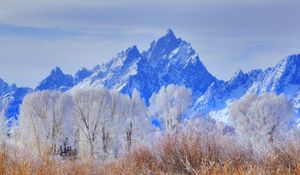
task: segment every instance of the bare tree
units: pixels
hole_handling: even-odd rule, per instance
[[[150,119],[147,113],[147,108],[144,102],[141,98],[139,92],[136,90],[134,90],[130,101],[128,106],[129,110],[129,115],[127,116],[126,123],[126,135],[127,147],[127,151],[130,152],[132,147],[133,141],[138,141],[138,140],[142,141],[147,134],[151,131],[150,123]]]
[[[166,87],[161,87],[161,88],[157,94],[153,94],[150,99],[150,114],[156,116],[162,120],[165,128],[168,131],[173,131],[178,125],[184,112],[188,109],[192,102],[191,95],[191,90],[187,88],[171,84],[172,85],[170,85]]]
[[[70,144],[78,150],[79,156],[85,157],[88,156],[105,160],[108,158],[115,158],[128,151],[130,151],[133,145],[144,138],[148,133],[150,124],[146,107],[138,92],[135,90],[131,99],[128,95],[109,92],[103,88],[86,90],[79,90],[75,91],[70,95],[58,92],[52,92],[48,91],[32,93],[26,96],[22,105],[18,132],[23,145],[29,149],[33,149],[34,152],[40,155],[49,148],[53,154],[58,153],[61,155],[66,155],[69,149],[68,144]]]
[[[82,152],[87,151],[90,156],[96,156],[96,151],[102,150],[103,152],[107,152],[107,144],[109,137],[109,133],[106,129],[107,117],[109,115],[108,110],[110,106],[111,97],[109,92],[101,87],[96,89],[88,90],[80,90],[76,91],[73,95],[74,109],[74,117],[76,122],[76,126],[79,131],[80,138],[78,144]],[[99,146],[102,145],[102,148]]]
[[[46,149],[50,149],[53,154],[57,153],[59,146],[63,144],[66,139],[72,140],[72,101],[71,97],[65,94],[58,92],[43,91],[30,94],[25,97],[23,103],[21,107],[21,112],[19,126],[19,133],[25,146],[30,146],[40,154]]]

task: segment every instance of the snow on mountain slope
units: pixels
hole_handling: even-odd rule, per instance
[[[263,71],[259,70],[254,70],[250,72],[245,74],[241,72],[237,73],[232,79],[227,82],[221,82],[213,84],[210,86],[203,96],[202,96],[195,102],[194,108],[197,112],[201,112],[203,114],[209,114],[215,118],[220,118],[224,120],[228,114],[228,108],[230,108],[230,104],[233,100],[237,99],[246,94],[253,93],[258,95],[264,92],[273,92],[277,94],[284,93],[293,103],[296,111],[299,115],[300,107],[300,55],[290,55],[279,62],[278,64]]]
[[[136,46],[131,47],[124,51],[118,54],[109,63],[101,65],[98,71],[71,89],[71,91],[77,89],[85,89],[99,87],[105,87],[113,91],[126,93],[130,95],[136,88],[147,103],[153,92],[157,92],[161,86],[165,86],[172,83],[186,86],[192,89],[195,97],[203,93],[212,82],[216,81],[216,78],[209,73],[189,43],[175,36],[173,31],[168,30],[166,34],[156,41],[153,41],[149,49],[140,54]]]
[[[194,106],[195,110],[203,114],[206,114],[211,111],[217,111],[222,109],[226,107],[228,102],[233,101],[231,100],[237,99],[244,95],[246,92],[251,86],[255,80],[262,72],[261,70],[254,70],[247,73],[245,73],[240,70],[235,73],[235,74],[230,80],[226,82],[222,81],[218,81],[211,84],[208,88],[204,95],[197,99]]]
[[[300,54],[296,55],[291,55],[285,58],[278,63],[275,67],[265,70],[260,79],[257,80],[247,92],[248,93],[255,92],[256,94],[260,94],[263,92],[274,92],[278,94],[284,93],[292,102],[298,115],[299,115],[300,107]]]
[[[2,96],[12,91],[17,88],[15,84],[11,85],[10,85],[0,78],[0,96]]]
[[[288,96],[290,97],[294,95],[300,88],[300,55],[290,55],[279,62],[276,66],[266,69],[260,77],[259,77],[248,91],[248,93],[251,92],[258,94],[262,93],[263,92],[269,92],[271,91],[276,93],[277,94],[284,93]]]
[[[4,106],[3,111],[5,116],[6,116],[9,127],[16,119],[17,121],[20,111],[20,106],[22,103],[23,98],[29,93],[33,91],[32,90],[31,88],[23,87],[18,87],[1,98],[1,102]]]
[[[141,55],[136,46],[134,46],[129,48],[125,51],[123,51],[119,53],[109,62],[100,66],[96,72],[89,77],[84,80],[74,87],[72,90],[78,89],[86,89],[98,87],[105,87],[112,90],[113,91],[120,91],[132,75],[136,74],[138,61],[141,59]]]
[[[5,99],[6,101],[5,95],[9,93],[14,91],[17,88],[16,85],[12,84],[14,85],[10,85],[4,81],[5,80],[0,79],[0,107],[1,111],[5,106],[6,105],[5,101],[6,103]]]
[[[11,85],[10,85],[2,80],[1,78],[0,81],[0,110],[3,111],[4,116],[7,118],[7,121],[10,126],[14,120],[17,119],[17,118],[19,114],[19,108],[22,102],[24,96],[28,93],[32,91],[32,89],[25,87],[17,87],[15,84]]]

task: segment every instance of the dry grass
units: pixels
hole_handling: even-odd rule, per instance
[[[295,145],[288,145],[284,148],[278,149],[274,148],[276,153],[272,154],[260,161],[254,160],[248,152],[241,152],[238,150],[233,149],[233,145],[224,145],[216,140],[212,140],[203,145],[199,137],[193,138],[189,137],[186,135],[177,135],[175,136],[166,136],[155,148],[155,152],[148,148],[141,148],[137,150],[123,159],[112,163],[104,167],[108,175],[109,174],[158,174],[175,174],[206,175],[225,175],[229,174],[242,175],[263,174],[286,175],[295,174],[300,175],[300,149]]]
[[[8,155],[8,148],[3,145],[0,154],[0,175],[36,175],[57,175],[61,174],[68,175],[73,175],[96,174],[104,174],[96,164],[94,160],[89,159],[85,160],[63,160],[51,157],[48,153],[43,154],[41,159],[33,159],[29,157],[25,156],[21,156],[15,153]]]
[[[209,175],[230,174],[240,175],[249,174],[275,174],[282,175],[295,174],[300,175],[300,149],[298,144],[287,144],[279,149],[274,147],[274,153],[259,161],[253,159],[250,153],[243,150],[235,149],[234,145],[226,144],[215,138],[207,138],[205,142],[198,137],[193,137],[183,134],[174,135],[167,135],[157,141],[154,147],[141,147],[135,150],[130,154],[112,162],[102,165],[91,159],[83,160],[63,160],[51,157],[49,154],[44,154],[42,159],[34,160],[27,157],[21,156],[16,153],[8,155],[7,147],[3,146],[0,155],[0,175],[4,174],[29,175],[33,174],[50,175],[64,174],[68,175],[97,174],[111,175],[144,174],[154,174],[152,175],[171,174]]]

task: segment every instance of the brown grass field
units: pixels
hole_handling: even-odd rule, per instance
[[[0,155],[0,174],[30,175],[34,174],[47,175],[55,175],[59,174],[74,175],[104,174],[111,175],[133,175],[137,174],[154,175],[175,174],[182,175],[186,174],[197,175],[232,175],[256,174],[277,175],[300,174],[300,150],[298,145],[286,143],[285,149],[274,149],[274,153],[260,160],[253,159],[250,152],[234,149],[235,146],[221,143],[216,140],[206,141],[204,145],[198,137],[192,137],[182,134],[174,136],[166,136],[159,141],[154,147],[141,147],[136,149],[131,153],[116,160],[111,161],[108,163],[97,163],[91,159],[81,160],[77,159],[71,160],[72,159],[63,160],[55,158],[45,153],[41,159],[34,160],[16,153],[8,155],[7,147],[3,146]]]

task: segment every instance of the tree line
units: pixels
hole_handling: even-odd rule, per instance
[[[204,126],[195,120],[182,120],[190,117],[192,113],[192,93],[190,89],[175,85],[170,85],[162,88],[150,98],[150,105],[146,106],[138,91],[134,90],[131,96],[112,92],[103,88],[80,90],[65,93],[54,91],[41,91],[28,94],[23,101],[19,119],[11,134],[11,138],[8,138],[4,118],[0,116],[0,144],[12,141],[14,146],[34,156],[40,157],[46,152],[64,157],[81,158],[92,157],[103,161],[116,158],[131,152],[135,148],[148,143],[156,138],[154,133],[165,134],[176,134],[180,130],[188,130],[192,128],[200,128],[202,135],[213,132],[221,138],[239,140],[242,145],[253,152],[253,156],[259,157],[271,151],[274,144],[280,144],[288,135],[292,135],[295,141],[299,138],[299,130],[290,122],[296,118],[292,103],[283,95],[278,95],[271,93],[265,93],[259,96],[253,94],[249,94],[230,103],[228,114],[228,122],[224,123],[215,120],[208,116],[199,117],[206,121]],[[151,123],[153,116],[160,121],[160,128],[154,127]]]

